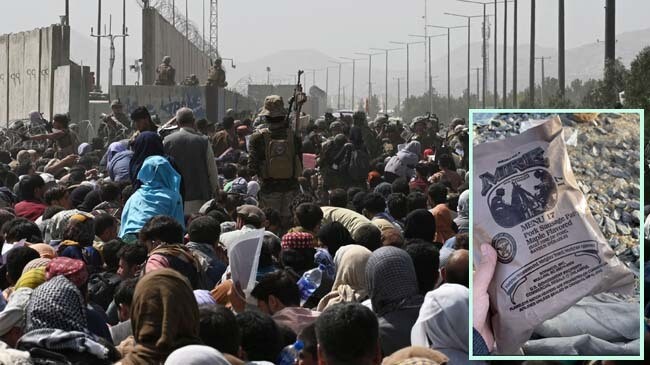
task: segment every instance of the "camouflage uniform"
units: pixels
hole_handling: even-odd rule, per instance
[[[296,161],[294,161],[298,168],[295,168],[294,177],[287,179],[272,179],[264,176],[264,170],[266,163],[266,142],[263,134],[259,131],[251,135],[248,167],[255,172],[258,177],[260,184],[259,200],[261,208],[270,207],[277,209],[280,213],[284,228],[289,228],[292,220],[292,213],[289,207],[294,198],[300,193],[298,178],[302,173],[302,143],[300,137],[294,134],[294,148]],[[282,98],[279,96],[273,95],[267,97],[265,101],[264,107],[260,115],[272,118],[281,117],[286,115]],[[288,138],[289,127],[283,120],[282,122],[268,123],[268,128],[271,139],[276,140]]]

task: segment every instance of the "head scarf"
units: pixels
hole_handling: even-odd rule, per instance
[[[258,182],[256,181],[249,181],[247,185],[247,195],[253,197],[253,198],[257,198],[258,193],[260,190],[260,186]]]
[[[16,283],[14,289],[22,288],[26,288],[35,289],[46,281],[46,275],[44,266],[38,268],[34,268],[24,272]]]
[[[200,343],[199,334],[199,309],[188,281],[179,273],[171,269],[160,269],[143,276],[136,286],[131,309],[131,326],[136,344],[132,352],[126,355],[122,361],[124,365],[146,364],[163,362],[174,350],[187,345]]]
[[[408,214],[405,220],[405,230],[404,235],[406,239],[410,239],[417,238],[422,239],[428,242],[433,242],[436,231],[435,220],[434,216],[427,209],[417,209]]]
[[[189,345],[178,349],[171,353],[165,362],[165,365],[229,365],[231,364],[222,353],[217,350],[207,346],[201,345]]]
[[[30,288],[17,288],[10,297],[6,307],[0,314],[0,336],[4,336],[8,332],[14,327],[25,328],[25,311],[31,297],[33,290]]]
[[[423,347],[417,346],[410,346],[397,351],[384,359],[381,365],[437,365],[446,363],[450,360],[445,355],[438,351]]]
[[[457,210],[458,213],[460,217],[467,218],[469,217],[469,190],[464,190],[460,195],[458,199]]]
[[[206,290],[194,290],[194,296],[196,300],[199,310],[212,308],[217,305],[217,303],[215,299],[211,296],[210,291]]]
[[[328,251],[332,256],[336,256],[339,249],[343,246],[355,243],[350,233],[346,227],[339,222],[335,221],[322,225],[318,233],[318,237],[322,244],[327,247]]]
[[[18,152],[16,156],[17,156],[16,161],[17,159],[18,164],[22,165],[27,164],[31,162],[31,157],[28,151],[29,150],[22,150]]]
[[[161,156],[151,156],[146,159],[142,165],[137,176],[138,180],[149,189],[166,189],[178,192],[180,188],[181,176],[171,165],[167,159]]]
[[[78,260],[66,257],[57,257],[50,262],[46,267],[46,278],[49,282],[53,278],[59,276],[64,276],[80,289],[88,280],[88,271],[85,264],[82,260]]]
[[[78,146],[77,151],[79,156],[82,156],[92,151],[92,146],[88,143],[84,143],[86,142],[82,143]]]
[[[378,249],[373,252],[366,266],[366,278],[368,286],[368,291],[374,312],[380,317],[388,313],[404,307],[421,303],[422,297],[418,295],[418,288],[417,279],[414,266],[412,260],[406,251],[392,246],[386,246]]]
[[[133,143],[132,149],[134,153],[129,164],[129,170],[131,181],[133,186],[138,186],[137,181],[139,177],[139,172],[145,160],[151,156],[165,156],[163,143],[161,138],[156,132],[145,131],[138,135]]]
[[[79,205],[78,204],[78,209],[79,209],[85,212],[91,212],[95,206],[99,205],[102,201],[101,199],[100,192],[96,190],[92,190],[94,191],[89,192],[84,198],[83,202]]]
[[[296,249],[311,248],[315,248],[314,243],[314,238],[312,234],[305,232],[292,232],[286,234],[282,237],[281,244],[281,249]]]
[[[24,268],[22,274],[24,274],[28,271],[32,269],[41,268],[45,268],[52,259],[46,258],[39,258],[37,259],[31,260]]]
[[[380,181],[381,179],[381,175],[379,172],[375,171],[370,171],[368,174],[367,182],[370,184],[371,184],[376,181]]]
[[[59,329],[65,331],[70,331],[87,332],[87,320],[85,311],[84,301],[80,292],[74,284],[66,278],[62,276],[57,276],[34,289],[32,296],[27,307],[26,315],[27,319],[25,332],[41,329]]]
[[[375,187],[374,192],[379,194],[386,200],[388,197],[392,192],[392,185],[387,182],[383,182],[381,183]]]
[[[111,161],[115,155],[126,150],[127,148],[126,144],[122,142],[114,142],[109,145],[109,147],[107,151],[107,166]]]
[[[468,357],[468,341],[469,291],[466,287],[456,284],[445,284],[427,294],[416,322],[411,333],[411,345],[428,347],[440,351],[450,358],[450,364],[470,364]]]
[[[57,256],[55,251],[50,245],[42,243],[37,243],[39,244],[35,244],[29,245],[29,247],[37,251],[42,259],[52,259]]]
[[[62,239],[64,231],[66,228],[71,217],[82,212],[76,209],[73,209],[60,212],[54,215],[51,220],[49,226],[50,235],[52,240],[58,240]]]
[[[320,302],[317,310],[322,311],[333,304],[345,302],[359,302],[363,300],[367,297],[367,283],[365,275],[365,270],[367,262],[371,255],[371,251],[364,247],[359,245],[347,245],[344,250],[339,250],[338,258],[334,258],[337,263],[336,276],[332,288],[332,292],[325,296]]]
[[[69,196],[69,198],[72,203],[73,207],[78,208],[84,201],[87,195],[93,190],[91,186],[87,185],[81,185],[72,190],[72,191]]]

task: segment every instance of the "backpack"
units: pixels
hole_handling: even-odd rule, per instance
[[[355,180],[366,179],[370,170],[370,159],[369,155],[365,150],[355,149],[353,148],[348,154],[347,158],[343,172],[346,173]]]
[[[262,174],[263,179],[289,179],[296,178],[300,168],[296,166],[300,162],[297,160],[293,130],[287,129],[287,137],[284,139],[272,139],[271,132],[267,129],[263,129],[261,132],[264,138],[265,148],[265,163],[263,167]]]
[[[117,287],[122,282],[118,274],[107,272],[102,272],[100,273],[91,275],[88,281],[88,294],[91,301],[101,306],[106,311],[112,300]]]

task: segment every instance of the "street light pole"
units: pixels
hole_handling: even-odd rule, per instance
[[[540,98],[541,102],[541,106],[544,107],[544,93],[545,73],[545,60],[547,59],[551,59],[550,55],[549,57],[537,57],[534,59],[541,60],[541,78],[542,76],[541,85],[541,93]]]
[[[127,69],[126,62],[126,37],[123,38],[122,47],[122,78],[121,76],[122,85],[126,85],[126,67]],[[126,0],[123,0],[123,23],[122,32],[123,34],[127,34],[126,22]]]
[[[504,20],[503,35],[504,39],[503,46],[503,89],[502,93],[503,95],[503,108],[506,108],[507,100],[507,41],[507,18],[508,2],[504,0]]]
[[[368,96],[367,100],[369,109],[370,105],[372,94],[372,56],[378,55],[382,53],[371,53],[355,52],[355,54],[366,56],[368,57],[369,64],[368,69]]]
[[[450,13],[443,13],[451,16],[461,17],[467,19],[467,40],[468,44],[467,55],[467,99],[468,111],[470,107],[470,65],[471,59],[470,55],[471,50],[470,25],[471,19],[477,17],[483,17],[486,15],[478,15],[468,16],[460,14]]]
[[[535,14],[536,0],[531,0],[531,8],[530,31],[530,45],[529,76],[529,107],[532,108],[534,107],[535,97]]]
[[[406,64],[406,98],[408,99],[410,96],[410,45],[417,44],[425,44],[425,49],[426,47],[426,43],[425,41],[415,42],[398,42],[392,41],[389,43],[396,44],[405,45],[406,47],[406,57],[407,55]]]
[[[517,38],[517,30],[518,24],[517,20],[518,14],[518,0],[514,0],[514,6],[513,13],[514,11],[513,26],[513,86],[513,109],[518,107],[517,82],[517,45],[518,47]]]
[[[479,108],[479,101],[480,103],[479,96],[479,86],[480,84],[479,79],[479,75],[481,68],[477,68],[479,67],[473,69],[476,71],[476,86],[477,104],[477,108]]]
[[[433,112],[433,91],[432,84],[431,61],[431,39],[437,37],[445,36],[445,34],[431,35],[432,36],[426,35],[418,35],[408,34],[412,37],[417,37],[424,38],[428,43],[428,71],[429,69],[428,76],[428,84],[429,90],[428,90],[430,105],[430,112]]]
[[[352,103],[352,107],[353,111],[356,105],[355,99],[355,95],[356,69],[356,61],[359,60],[363,60],[363,58],[340,57],[340,58],[348,60],[352,62],[352,89],[351,93]]]
[[[450,27],[434,25],[427,25],[431,27],[443,29],[447,29],[447,119],[451,118],[451,104],[450,81],[450,63],[451,65],[450,58],[450,30],[455,29],[469,27],[467,26],[456,26]],[[469,63],[468,68],[469,70]]]
[[[397,110],[400,114],[401,116],[401,81],[400,77],[397,77],[392,79],[397,80]]]
[[[388,107],[388,55],[390,51],[401,50],[401,48],[385,49],[387,48],[371,48],[371,50],[380,51],[386,52],[385,53],[385,93],[384,108],[384,112],[387,113]]]
[[[497,85],[498,69],[497,64],[498,66],[498,60],[497,56],[498,54],[497,50],[498,44],[498,35],[497,28],[498,30],[497,13],[497,0],[494,0],[494,107],[497,108],[498,106],[498,92]]]

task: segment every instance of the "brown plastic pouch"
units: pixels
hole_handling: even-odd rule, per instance
[[[612,251],[592,216],[586,200],[575,179],[566,149],[560,119],[556,116],[543,123],[520,134],[503,140],[475,145],[473,153],[473,241],[475,264],[480,260],[480,245],[489,241],[496,250],[498,259],[492,282],[489,287],[491,322],[495,337],[496,354],[516,354],[539,324],[563,312],[586,296],[606,291],[631,294],[634,287],[634,276]]]

